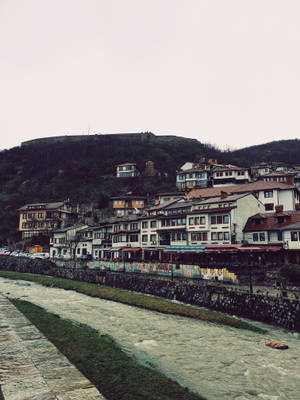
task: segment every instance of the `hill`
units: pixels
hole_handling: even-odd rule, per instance
[[[18,213],[17,209],[27,203],[63,200],[69,198],[73,203],[82,202],[93,202],[99,209],[107,206],[110,197],[130,192],[141,195],[162,191],[176,191],[175,182],[176,170],[187,161],[197,162],[203,157],[216,159],[221,163],[229,163],[248,167],[258,162],[267,161],[277,161],[300,166],[300,139],[273,142],[234,151],[221,151],[208,144],[204,144],[197,140],[174,136],[157,136],[150,132],[134,133],[106,135],[62,136],[25,141],[21,146],[0,152],[0,213],[1,217],[0,234],[0,242],[5,243],[7,239],[12,238],[17,239]],[[152,160],[159,175],[151,178],[140,177],[133,179],[118,179],[115,175],[117,164],[128,162],[136,163],[139,171],[143,172],[145,168],[145,162]]]
[[[0,210],[2,221],[0,228],[0,241],[5,241],[8,237],[17,236],[16,228],[18,223],[18,208],[27,203],[62,200],[69,198],[73,203],[93,201],[99,208],[107,207],[109,198],[123,193],[132,192],[141,195],[163,190],[175,190],[175,180],[176,170],[187,161],[197,161],[203,156],[220,159],[223,153],[209,145],[203,144],[196,140],[172,136],[156,136],[149,132],[133,134],[67,136],[39,139],[22,143],[21,147],[17,147],[0,152],[0,172],[1,176],[0,191]],[[116,179],[115,174],[117,164],[134,161],[141,172],[145,169],[145,162],[150,160],[154,162],[154,167],[158,172],[158,176],[152,178],[124,179]]]
[[[284,163],[290,165],[300,165],[300,141],[299,139],[292,140],[283,140],[270,142],[265,144],[248,147],[234,151],[229,154],[233,164],[235,164],[248,167],[258,162],[277,162]]]

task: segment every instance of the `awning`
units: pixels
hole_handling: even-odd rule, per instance
[[[245,246],[238,249],[242,252],[277,252],[283,249],[282,248],[281,246]]]
[[[238,249],[231,249],[223,248],[225,249],[220,248],[214,249],[208,249],[206,248],[204,252],[205,254],[208,253],[208,254],[213,253],[218,253],[222,254],[227,253],[225,254],[230,253],[237,253],[238,251]]]
[[[136,252],[141,250],[141,248],[137,248],[130,247],[126,248],[124,248],[123,247],[122,252]]]
[[[193,245],[195,246],[189,245],[181,245],[183,246],[177,245],[179,246],[167,246],[164,248],[164,252],[167,253],[199,253],[204,251],[205,247],[205,245]]]

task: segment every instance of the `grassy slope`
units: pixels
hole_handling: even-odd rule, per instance
[[[133,359],[124,353],[112,339],[87,326],[62,319],[56,315],[45,311],[40,307],[25,301],[11,300],[14,305],[67,357],[99,390],[108,400],[173,400],[177,399],[186,400],[200,400],[204,398],[182,387],[154,369],[140,365]]]
[[[246,322],[222,313],[217,312],[182,304],[172,302],[168,300],[156,297],[148,296],[142,294],[100,285],[74,281],[70,280],[38,275],[18,273],[9,271],[0,271],[0,277],[3,277],[16,280],[17,279],[27,280],[41,284],[45,286],[51,286],[68,290],[73,290],[93,297],[97,297],[147,309],[168,314],[178,315],[201,320],[225,325],[241,329],[246,329],[264,334],[265,331]]]

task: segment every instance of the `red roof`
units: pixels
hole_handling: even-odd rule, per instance
[[[297,174],[297,172],[293,172],[277,171],[272,171],[266,174],[260,176],[263,177],[268,177],[277,176],[275,177],[284,176],[293,176]]]
[[[221,194],[221,191],[226,191],[228,194],[237,193],[253,192],[262,190],[281,189],[279,190],[295,189],[294,185],[289,185],[284,183],[278,182],[273,182],[258,181],[248,184],[232,185],[224,187],[218,187],[198,189],[193,189],[187,194],[187,198],[191,199],[192,198],[208,198],[222,195]]]
[[[286,212],[272,213],[256,214],[248,219],[243,231],[246,232],[275,231],[284,226],[290,225],[300,221],[300,211],[284,211]],[[284,222],[279,222],[278,219],[279,217],[284,218]],[[256,222],[261,221],[257,224]]]

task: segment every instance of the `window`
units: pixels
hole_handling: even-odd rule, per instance
[[[218,232],[217,234],[218,240],[223,240],[223,232]]]
[[[156,228],[157,224],[156,226],[156,221],[151,221],[150,224],[151,229],[152,228]]]
[[[23,215],[23,219],[27,219],[27,214],[25,212]]]
[[[207,241],[208,239],[208,237],[207,232],[193,232],[191,235],[191,240],[194,241]]]
[[[281,231],[277,232],[277,239],[278,241],[282,241],[283,240],[283,236]]]
[[[217,216],[217,224],[222,224],[223,220],[223,216]]]
[[[217,238],[217,233],[216,232],[212,232],[211,235],[211,240],[216,240]]]
[[[148,227],[148,221],[144,221],[143,223],[142,221],[142,227],[143,229],[147,229]]]
[[[270,211],[274,209],[274,203],[266,203],[265,205],[265,209],[266,211]]]
[[[258,233],[253,233],[253,241],[258,241]]]
[[[199,217],[195,217],[194,220],[195,225],[199,225]]]
[[[264,191],[264,197],[267,198],[272,198],[273,196],[273,190],[269,190],[271,191]]]
[[[138,235],[136,234],[132,235],[130,235],[130,242],[138,242]]]
[[[157,235],[154,234],[150,235],[150,241],[153,243],[157,242],[156,241],[156,236]]]
[[[211,223],[212,225],[219,224],[227,224],[229,221],[229,216],[227,215],[219,215],[217,216],[211,216]]]
[[[147,242],[148,240],[148,235],[142,235],[142,242]]]
[[[259,235],[260,242],[261,241],[265,241],[265,233],[263,232],[262,231]]]
[[[298,232],[296,231],[292,232],[291,233],[291,241],[298,241]]]
[[[195,218],[191,217],[187,220],[189,221],[189,225],[194,225],[194,219]]]
[[[130,229],[133,230],[139,229],[138,228],[138,224],[136,223],[131,223],[130,225]]]
[[[224,232],[224,240],[229,240],[229,232]]]
[[[200,219],[200,225],[202,225],[206,223],[206,218],[203,216],[201,216]]]

